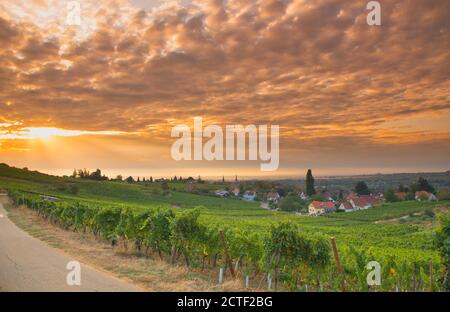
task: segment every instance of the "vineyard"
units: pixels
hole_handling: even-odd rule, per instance
[[[54,177],[36,172],[0,165],[0,188],[7,190],[15,204],[27,206],[42,217],[64,229],[92,235],[101,240],[144,257],[158,258],[174,265],[188,266],[192,270],[203,272],[216,280],[222,268],[225,273],[225,279],[239,279],[244,283],[249,280],[249,289],[267,289],[270,280],[272,289],[299,291],[369,291],[366,278],[370,270],[366,265],[372,260],[381,264],[381,286],[374,286],[369,290],[390,291],[442,291],[448,262],[435,245],[435,233],[439,211],[448,211],[449,202],[403,202],[388,204],[372,209],[350,213],[338,213],[316,217],[299,216],[295,214],[271,211],[259,208],[260,204],[185,192],[181,183],[169,183],[170,194],[162,195],[160,182],[146,185]],[[336,260],[331,237],[335,237],[339,261]]]
[[[369,291],[366,278],[370,270],[365,266],[374,259],[380,263],[382,284],[371,289],[383,291],[419,291],[440,290],[444,274],[444,267],[436,254],[426,253],[412,257],[408,248],[420,245],[424,248],[430,248],[430,242],[419,235],[415,226],[390,226],[371,224],[364,224],[351,220],[337,220],[341,222],[355,222],[338,235],[338,260],[334,257],[330,237],[312,227],[285,218],[252,228],[252,222],[220,222],[210,216],[201,218],[201,208],[175,210],[169,207],[159,207],[139,209],[119,205],[93,204],[74,200],[52,201],[32,193],[9,189],[10,196],[16,205],[24,205],[34,210],[42,217],[64,229],[88,233],[122,248],[131,249],[145,257],[158,257],[175,265],[185,265],[191,268],[215,271],[222,268],[236,278],[251,277],[256,288],[266,287],[268,279],[273,289],[297,291]],[[394,231],[398,237],[409,236],[411,241],[385,238],[382,231]],[[326,234],[338,233],[341,227],[333,222],[327,226]],[[383,240],[378,245],[360,244],[364,240],[370,242],[377,236]],[[347,243],[365,231],[366,235],[355,240],[354,244]],[[323,218],[332,221],[337,221],[332,218]]]

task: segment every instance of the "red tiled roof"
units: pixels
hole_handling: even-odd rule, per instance
[[[357,198],[352,198],[354,205],[361,208],[364,207],[366,207],[370,205],[373,206],[378,204],[379,202],[379,200],[373,196],[369,195],[363,195]]]
[[[417,196],[424,195],[430,196],[432,194],[426,191],[418,191],[414,194]]]
[[[322,207],[326,209],[333,209],[335,208],[335,204],[333,202],[329,201],[328,202],[324,202],[322,203]]]
[[[348,210],[353,209],[353,207],[350,202],[344,202],[343,205],[345,209],[350,209]]]
[[[396,192],[395,195],[398,199],[404,200],[406,198],[407,194],[406,192]]]
[[[335,209],[335,204],[332,202],[330,201],[326,202],[314,201],[311,203],[315,209]]]
[[[322,203],[318,201],[314,201],[310,204],[316,209],[320,209],[322,204]]]

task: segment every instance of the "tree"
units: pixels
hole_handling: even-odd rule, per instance
[[[299,211],[303,210],[307,206],[306,205],[297,195],[293,193],[289,193],[288,195],[280,200],[279,207],[281,210],[286,211],[292,212],[293,211]]]
[[[407,194],[407,200],[414,200],[415,198],[415,193],[419,190],[418,188],[418,184],[416,183],[412,183],[409,187],[409,192]]]
[[[344,197],[343,190],[340,190],[339,192],[338,199],[339,201],[343,201],[344,199]]]
[[[76,178],[77,176],[77,172],[75,168],[71,176],[72,178]]]
[[[321,194],[315,194],[309,197],[310,201],[326,201],[327,199]]]
[[[387,203],[388,202],[398,202],[399,200],[399,199],[395,194],[394,190],[390,188],[384,193],[384,197]]]
[[[311,169],[308,169],[306,176],[306,194],[309,196],[311,196],[315,194],[316,193],[314,185],[314,180]]]
[[[149,180],[151,184],[152,182],[153,184],[153,177],[151,176]]]
[[[122,182],[123,180],[122,174],[121,176],[120,174],[116,176],[116,181]]]
[[[450,200],[450,191],[447,189],[443,189],[439,190],[437,194],[437,198],[440,200]]]
[[[169,192],[169,186],[167,182],[167,181],[164,180],[161,184],[161,188],[163,192],[164,195],[167,195]]]
[[[90,179],[99,181],[102,180],[102,176],[101,171],[102,170],[98,169],[97,170],[91,173],[88,177]]]
[[[78,172],[77,176],[80,178],[84,178],[86,177],[86,173],[87,173],[86,169],[82,170],[83,169],[79,169]]]
[[[355,186],[355,191],[359,196],[364,195],[370,195],[371,192],[370,191],[367,185],[364,181],[359,181]]]
[[[417,184],[418,190],[419,191],[425,191],[431,193],[435,193],[435,191],[434,187],[430,184],[429,183],[425,178],[419,177]]]
[[[399,192],[403,192],[407,193],[409,192],[409,188],[406,186],[402,184],[400,186],[399,184],[398,191]]]
[[[124,180],[129,183],[133,183],[134,181],[133,177],[131,176],[130,176]]]
[[[291,192],[288,192],[284,189],[286,188],[281,187],[277,187],[278,188],[273,189],[275,188],[272,188],[271,191],[278,192],[278,194],[282,197],[283,197],[290,193]]]

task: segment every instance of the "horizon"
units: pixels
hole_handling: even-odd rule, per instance
[[[127,172],[127,170],[94,168],[89,169],[87,168],[59,169],[53,169],[31,168],[25,166],[16,168],[21,169],[26,169],[30,171],[37,171],[46,174],[60,177],[67,176],[71,176],[74,170],[85,169],[89,172],[92,172],[98,169],[109,179],[113,179],[120,175],[124,178],[130,176],[134,178],[134,179],[141,178],[149,179],[151,177],[155,179],[163,178],[168,179],[175,177],[175,176],[184,178],[193,177],[195,180],[199,175],[203,180],[212,181],[221,181],[224,176],[226,182],[233,182],[236,176],[237,176],[238,181],[253,180],[300,180],[305,179],[306,172],[309,168],[304,169],[304,171],[299,170],[299,174],[277,174],[279,175],[269,174],[256,176],[247,175],[212,175],[190,174],[159,175],[145,174],[125,174],[119,172]],[[314,168],[311,168],[314,177],[317,179],[338,178],[350,178],[383,175],[389,175],[410,174],[414,175],[427,174],[447,174],[450,170],[410,171],[401,171],[371,172],[348,174],[335,174],[331,175],[327,174],[317,174]],[[11,167],[15,167],[10,165],[6,164]]]

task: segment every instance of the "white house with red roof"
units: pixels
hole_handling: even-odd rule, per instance
[[[368,209],[373,207],[379,204],[380,202],[377,198],[371,195],[362,195],[359,197],[355,197],[350,199],[349,201],[352,206],[353,206],[354,210]]]
[[[355,210],[351,203],[347,201],[342,203],[341,203],[338,209],[346,212],[350,212],[355,211]]]
[[[316,201],[312,201],[308,207],[308,211],[310,215],[319,215],[327,213],[331,213],[336,211],[336,208],[334,203],[330,201],[324,202]]]
[[[358,197],[356,196],[349,197],[345,202],[341,203],[338,209],[347,212],[352,212],[352,211],[368,209],[380,204],[381,203],[380,199],[376,198],[375,196],[369,195],[362,195]]]
[[[420,201],[426,200],[431,201],[437,200],[437,197],[432,193],[424,191],[419,191],[415,193],[415,200]]]

